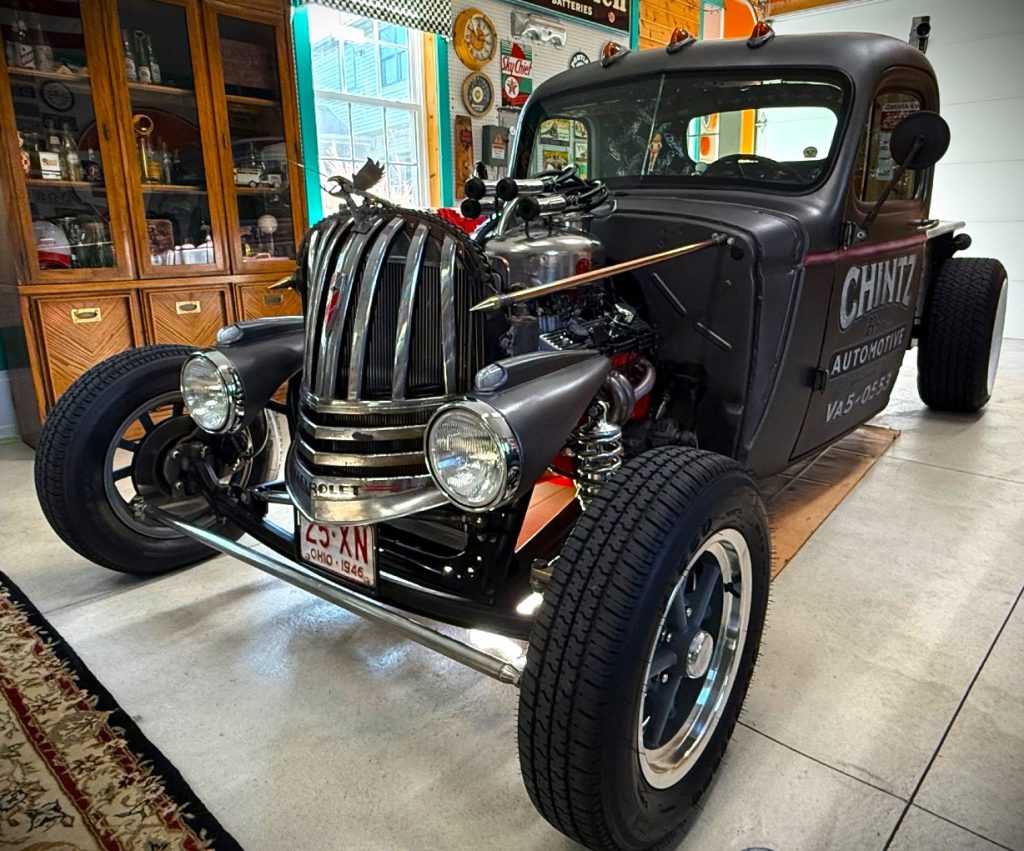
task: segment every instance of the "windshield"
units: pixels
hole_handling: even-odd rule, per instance
[[[837,132],[845,105],[844,88],[836,81],[808,78],[806,74],[785,77],[773,71],[770,79],[687,72],[649,76],[591,90],[567,92],[531,104],[522,126],[517,173],[535,173],[576,163],[583,177],[621,184],[691,183],[697,185],[752,185],[794,190],[810,188],[827,174],[838,143]]]

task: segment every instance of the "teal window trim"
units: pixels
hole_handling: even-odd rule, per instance
[[[452,207],[454,203],[454,192],[453,135],[449,90],[450,81],[449,64],[449,43],[439,35],[435,35],[434,42],[437,91],[438,122],[439,168],[441,207]]]
[[[321,181],[319,173],[319,156],[312,69],[312,58],[307,7],[300,7],[293,10],[293,31],[295,55],[303,173],[305,184],[308,221],[312,224],[323,219],[323,208],[321,194]]]
[[[631,0],[630,11],[630,33],[629,46],[631,50],[637,50],[639,46],[640,8],[640,4],[641,0]]]

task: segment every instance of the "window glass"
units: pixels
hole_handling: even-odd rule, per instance
[[[319,169],[324,186],[330,176],[339,174],[350,177],[370,158],[384,165],[384,179],[371,190],[395,203],[421,207],[428,201],[424,175],[423,128],[421,34],[415,31],[315,5],[309,8],[310,33]],[[322,197],[325,213],[338,209],[339,201],[325,191]]]
[[[603,88],[599,94],[570,92],[532,104],[523,126],[527,143],[522,148],[532,153],[526,170],[538,171],[555,159],[559,141],[567,162],[577,156],[575,134],[571,150],[554,130],[583,123],[589,137],[578,153],[587,152],[589,177],[624,182],[661,182],[700,181],[701,185],[756,184],[798,189],[816,184],[827,173],[836,148],[837,130],[847,99],[840,83],[801,76],[760,78],[744,74],[742,78],[689,72],[650,76]]]
[[[895,91],[879,95],[874,104],[871,117],[859,150],[855,172],[855,186],[861,187],[861,199],[868,202],[876,201],[898,167],[891,157],[889,144],[892,132],[903,117],[921,110],[921,101],[918,95],[904,91]],[[887,201],[911,199],[917,191],[919,172],[907,170],[894,188]]]

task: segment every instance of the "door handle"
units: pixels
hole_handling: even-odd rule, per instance
[[[201,312],[201,304],[199,300],[194,300],[192,301],[180,301],[175,303],[176,314],[180,315],[184,314]]]

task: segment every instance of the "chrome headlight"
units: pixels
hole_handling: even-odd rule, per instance
[[[469,511],[487,511],[500,505],[512,497],[519,484],[521,451],[514,432],[501,414],[485,403],[468,400],[451,403],[439,409],[428,425],[425,437],[425,452],[430,472],[438,487],[458,506]]]
[[[198,426],[207,432],[216,433],[228,432],[236,429],[244,414],[244,394],[241,379],[230,360],[219,351],[211,350],[194,354],[185,361],[181,370],[180,383],[182,395],[189,413]]]

